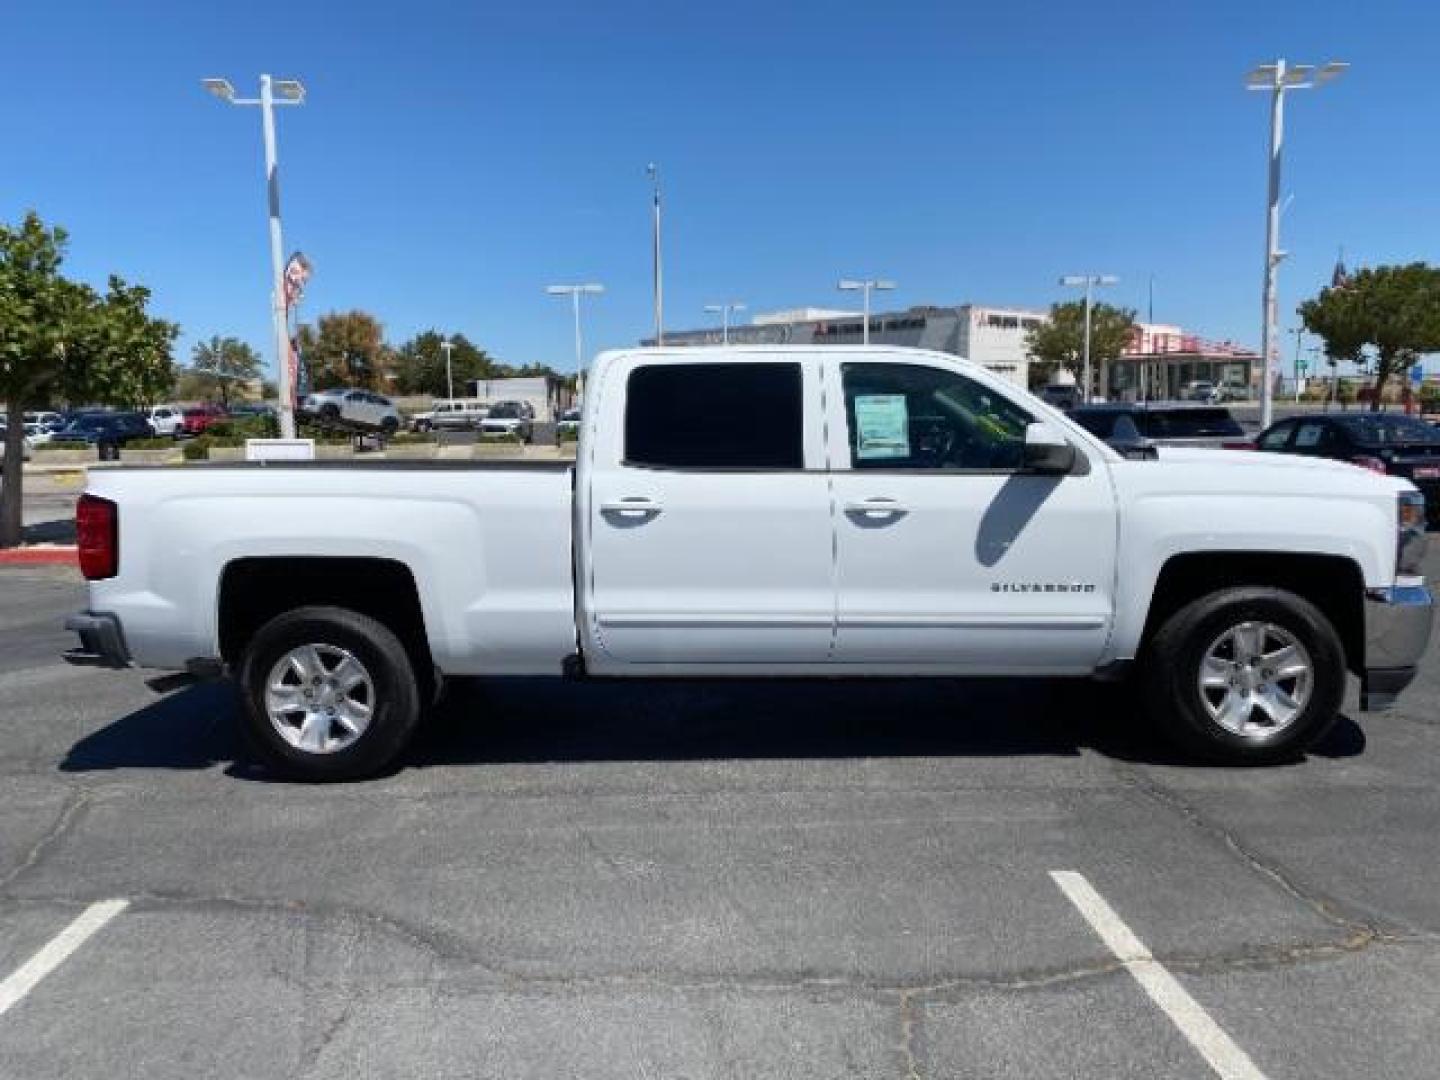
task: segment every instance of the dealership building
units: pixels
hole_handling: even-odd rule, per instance
[[[1253,350],[1228,342],[1211,341],[1172,325],[1140,323],[1131,342],[1115,361],[1097,366],[1097,393],[1108,400],[1173,400],[1183,397],[1188,384],[1204,381],[1224,387],[1231,398],[1250,397],[1258,393],[1259,357]],[[912,347],[947,353],[972,360],[1020,386],[1029,387],[1031,358],[1026,347],[1026,332],[1046,321],[1049,312],[1025,308],[967,304],[951,307],[921,306],[898,312],[871,313],[870,343]],[[728,328],[731,344],[861,344],[863,316],[859,313],[815,308],[800,308],[757,315],[751,323]],[[713,328],[665,332],[665,345],[698,346],[722,344],[723,329]]]
[[[1046,319],[1045,311],[969,304],[952,307],[915,307],[902,312],[872,313],[870,320],[870,344],[905,346],[953,354],[971,359],[1023,387],[1027,386],[1030,360],[1025,345],[1026,332]],[[751,324],[729,327],[729,341],[734,344],[861,344],[863,333],[863,317],[860,313],[803,308],[756,316]],[[722,344],[721,328],[665,332],[665,345],[701,346]],[[653,338],[642,343],[654,345]]]

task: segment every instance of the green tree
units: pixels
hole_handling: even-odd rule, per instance
[[[1418,262],[1405,265],[1364,268],[1340,283],[1322,289],[1316,297],[1301,304],[1298,310],[1307,331],[1324,339],[1327,360],[1333,364],[1343,361],[1361,362],[1367,345],[1375,350],[1375,385],[1371,408],[1378,411],[1386,384],[1392,377],[1403,377],[1423,353],[1440,351],[1440,269]]]
[[[501,377],[500,368],[485,351],[460,334],[445,336],[432,328],[417,335],[394,350],[392,362],[396,388],[401,394],[443,397],[448,393],[445,351],[441,346],[447,339],[453,346],[450,363],[456,396],[468,396],[468,383],[473,380]]]
[[[1048,319],[1026,332],[1026,348],[1034,360],[1052,371],[1062,368],[1075,372],[1078,380],[1082,376],[1084,357],[1085,304],[1079,301],[1052,304]],[[1131,341],[1135,327],[1135,310],[1095,302],[1091,311],[1091,353],[1092,373],[1098,373],[1102,364],[1114,361]]]
[[[358,310],[334,312],[321,316],[315,325],[305,324],[300,327],[297,335],[300,351],[309,374],[310,388],[318,390],[340,387],[377,388],[382,372],[389,368],[390,352],[385,343],[382,324],[371,314]]]
[[[152,401],[173,383],[174,373],[171,351],[178,327],[148,315],[149,291],[112,276],[103,294],[60,275],[68,237],[64,229],[47,227],[33,211],[18,226],[0,225],[0,396],[6,403],[7,429],[0,487],[0,547],[15,546],[22,538],[23,471],[22,466],[23,411],[58,399],[91,401],[120,405],[139,405]]]
[[[250,345],[233,337],[221,337],[217,335],[207,341],[197,343],[192,350],[191,374],[199,377],[200,385],[208,387],[209,395],[218,393],[223,406],[228,407],[232,396],[243,397],[243,383],[258,379],[261,369],[261,358]]]

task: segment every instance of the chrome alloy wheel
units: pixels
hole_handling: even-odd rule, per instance
[[[266,683],[265,706],[273,727],[289,745],[311,754],[331,754],[348,748],[367,730],[376,703],[373,680],[363,664],[350,652],[329,644],[304,644],[286,652],[272,668]]]
[[[1267,738],[1291,725],[1308,703],[1314,682],[1314,666],[1310,654],[1291,632],[1271,622],[1247,621],[1227,629],[1206,649],[1199,669],[1198,687],[1202,702],[1211,718],[1226,730],[1245,738]]]

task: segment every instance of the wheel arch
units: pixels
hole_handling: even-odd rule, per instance
[[[217,602],[217,627],[221,657],[231,668],[237,667],[253,635],[269,620],[300,607],[333,606],[359,612],[382,623],[401,640],[421,685],[432,689],[436,677],[418,585],[409,567],[397,560],[378,557],[325,556],[265,556],[234,559],[222,570]]]
[[[1309,601],[1332,623],[1344,649],[1347,669],[1358,674],[1365,669],[1364,576],[1358,561],[1346,556],[1306,553],[1239,551],[1208,551],[1174,554],[1162,565],[1149,603],[1141,639],[1142,650],[1171,615],[1195,599],[1226,588],[1254,586],[1284,589]]]

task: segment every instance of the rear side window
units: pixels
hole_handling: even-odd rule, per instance
[[[1294,423],[1285,423],[1277,425],[1264,434],[1258,441],[1258,448],[1262,450],[1280,450],[1284,448],[1294,427]]]
[[[1151,410],[1147,412],[1141,425],[1146,434],[1152,437],[1186,438],[1193,437],[1243,436],[1244,431],[1225,408],[1198,408],[1197,409]]]
[[[1107,412],[1077,412],[1071,412],[1071,419],[1087,431],[1102,439],[1110,436],[1115,424],[1116,414]]]
[[[638,366],[628,378],[625,426],[625,458],[626,464],[666,468],[716,468],[796,470],[803,469],[802,375],[800,365],[792,363],[711,363]]]

